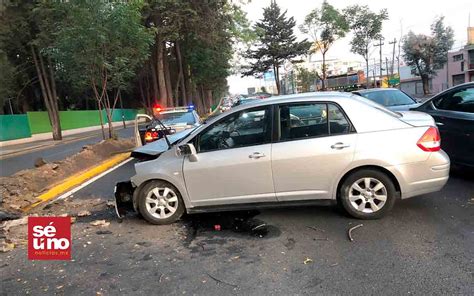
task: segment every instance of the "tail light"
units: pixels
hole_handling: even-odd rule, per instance
[[[438,129],[435,127],[430,127],[417,142],[417,146],[424,151],[431,152],[439,151],[440,149],[441,138]]]
[[[152,135],[151,132],[146,132],[145,135],[145,141],[152,141],[153,137],[152,139]]]

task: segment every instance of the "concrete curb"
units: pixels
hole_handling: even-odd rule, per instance
[[[62,183],[56,185],[51,188],[46,192],[37,197],[40,200],[22,209],[23,212],[27,212],[37,206],[41,204],[49,201],[55,198],[61,194],[75,187],[80,185],[84,182],[102,173],[116,165],[124,161],[130,157],[130,153],[122,153],[112,157],[98,165],[83,172],[78,173],[65,179]]]

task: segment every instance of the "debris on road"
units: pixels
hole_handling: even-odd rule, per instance
[[[0,252],[7,252],[13,250],[17,245],[22,244],[26,244],[27,238],[27,225],[28,217],[21,217],[23,218],[12,220],[4,221],[0,226]]]
[[[96,220],[89,223],[89,224],[93,226],[104,227],[106,227],[110,225],[110,222],[109,222],[105,220]]]
[[[81,211],[76,215],[79,217],[83,217],[92,215],[91,214],[91,212],[87,210],[83,210]]]
[[[232,287],[234,288],[238,288],[238,285],[237,285],[230,283],[227,282],[219,279],[215,277],[208,273],[206,273],[209,277],[215,281],[216,281],[217,284],[221,284],[221,283]]]
[[[41,165],[35,168],[20,171],[11,176],[5,177],[0,177],[0,194],[3,198],[3,202],[0,207],[8,211],[18,212],[22,209],[38,201],[37,197],[46,191],[51,187],[61,182],[65,179],[75,174],[86,170],[109,158],[112,154],[124,151],[133,147],[133,141],[129,139],[122,139],[120,140],[107,140],[91,146],[83,150],[76,154],[56,163],[47,163],[44,159],[35,161],[35,165]]]
[[[348,236],[351,242],[355,241],[354,240],[352,236],[352,231],[353,231],[358,228],[363,226],[363,224],[358,224],[360,225],[357,225],[353,227],[348,230]]]
[[[325,230],[317,228],[317,227],[312,226],[308,226],[306,227],[315,231],[318,231],[325,232]]]
[[[303,263],[306,265],[313,262],[313,260],[311,258],[307,257],[306,258]]]
[[[39,158],[37,158],[34,162],[34,166],[37,167],[37,168],[47,164],[47,162],[41,157]]]

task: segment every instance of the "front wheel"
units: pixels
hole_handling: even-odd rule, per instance
[[[382,217],[388,213],[394,205],[397,194],[395,187],[391,179],[384,173],[376,170],[364,169],[353,173],[345,180],[340,189],[339,202],[347,213],[353,217],[360,219],[377,219]]]
[[[164,181],[154,180],[156,181],[151,181],[144,186],[138,198],[139,210],[142,216],[150,223],[160,225],[173,223],[178,220],[184,212],[184,204],[180,194],[176,188],[169,183]]]

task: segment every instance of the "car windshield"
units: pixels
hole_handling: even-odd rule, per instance
[[[191,125],[195,124],[195,118],[193,114],[194,113],[187,111],[189,112],[179,112],[161,113],[158,115],[158,119],[163,122],[163,124],[167,125],[182,124],[186,124]]]
[[[402,117],[402,114],[398,113],[399,112],[394,112],[386,108],[382,105],[370,100],[365,98],[358,95],[354,95],[353,98],[363,103],[372,107],[389,115],[393,117],[398,118]]]
[[[361,92],[360,95],[370,100],[387,107],[396,106],[406,105],[410,105],[415,103],[415,101],[403,92],[398,90],[376,90],[378,91]]]

